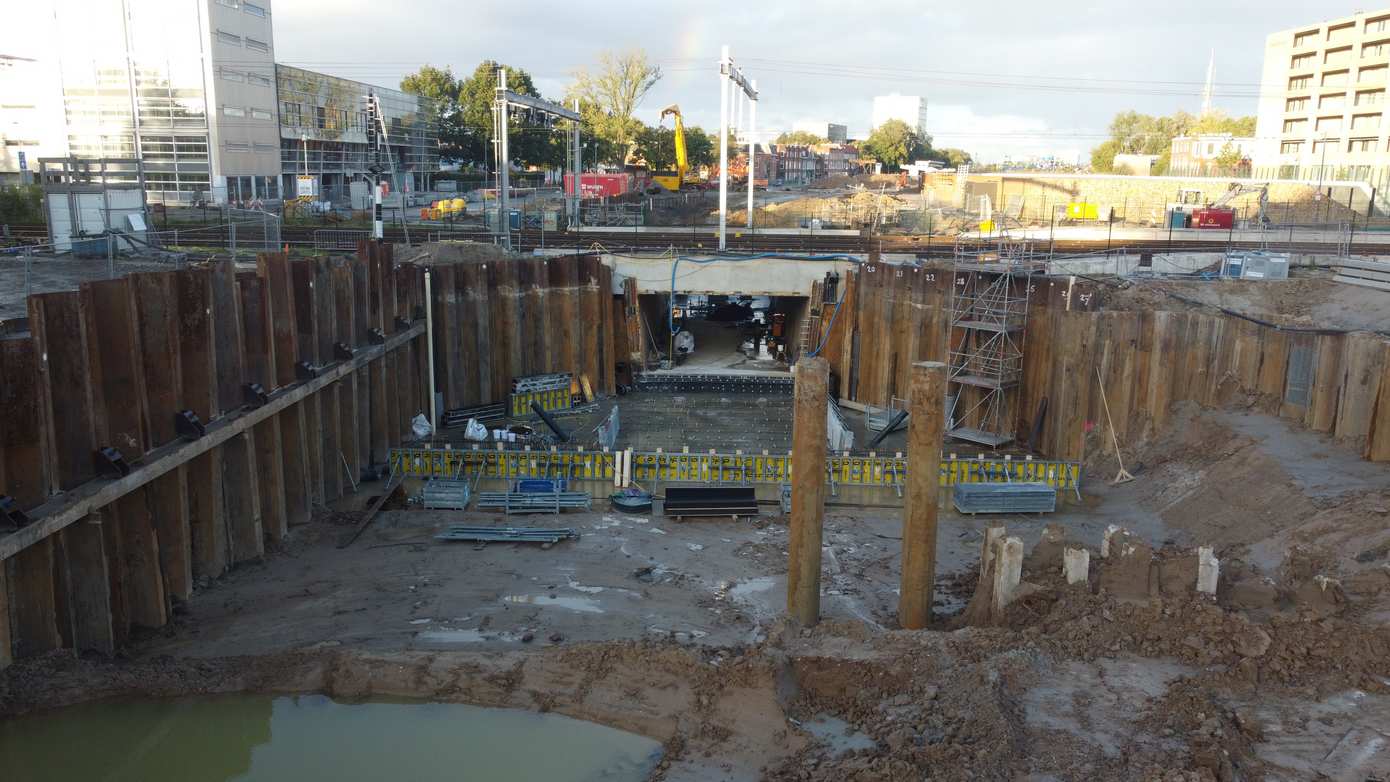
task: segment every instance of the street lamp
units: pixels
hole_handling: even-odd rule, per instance
[[[1321,160],[1319,165],[1318,188],[1319,192],[1321,192],[1325,174],[1326,156],[1328,143],[1330,136],[1325,130],[1320,140],[1322,148]]]

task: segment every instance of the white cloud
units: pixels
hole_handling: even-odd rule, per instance
[[[928,130],[936,147],[955,147],[965,149],[981,162],[996,162],[1005,157],[1015,158],[1048,155],[1070,160],[1075,158],[1079,151],[1096,144],[1095,131],[1053,128],[1044,118],[1005,113],[983,115],[967,105],[928,105]]]

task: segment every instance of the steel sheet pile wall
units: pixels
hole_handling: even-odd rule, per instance
[[[172,600],[188,598],[200,579],[218,577],[234,564],[259,558],[316,507],[341,496],[366,463],[384,463],[391,447],[401,444],[412,416],[426,408],[423,323],[411,323],[423,309],[423,266],[393,263],[390,247],[362,244],[357,257],[290,261],[285,254],[261,254],[256,271],[238,271],[230,262],[86,283],[78,290],[29,297],[30,334],[0,341],[0,489],[35,520],[16,532],[0,532],[0,663],[61,647],[111,652],[137,627],[156,628],[168,622]],[[100,475],[96,451],[105,445],[118,449],[132,470],[123,477]],[[202,438],[181,438],[174,419],[188,408],[208,427]],[[264,405],[248,405],[247,386],[255,382],[270,394]],[[319,369],[316,379],[301,375],[301,362]]]
[[[1374,461],[1390,461],[1390,340],[1372,333],[1319,333],[1282,330],[1212,310],[1196,310],[1174,300],[1171,311],[1105,310],[1108,287],[1070,277],[1034,277],[1024,349],[1024,373],[1017,411],[1017,437],[1039,454],[1057,460],[1084,461],[1088,427],[1094,438],[1106,433],[1097,367],[1121,443],[1131,442],[1165,423],[1174,403],[1188,401],[1214,407],[1253,397],[1259,409],[1336,437]],[[844,299],[832,326],[833,303],[822,304],[819,283],[811,299],[812,346],[822,339],[843,399],[882,406],[906,391],[908,369],[913,361],[941,360],[949,330],[950,269],[880,264],[873,258],[841,281]],[[1031,434],[1045,400],[1047,404],[1038,438]]]
[[[840,311],[835,314],[835,303],[822,303],[822,283],[815,283],[808,316],[814,327],[808,339],[812,348],[824,341],[823,354],[830,363],[841,397],[868,404],[886,406],[893,396],[906,397],[911,364],[920,361],[944,361],[946,336],[949,330],[949,302],[951,273],[940,268],[883,264],[873,257],[840,281]]]
[[[1104,311],[1078,301],[1083,291],[1100,301],[1104,292],[1076,285],[1069,311],[1054,300],[1037,302],[1030,316],[1022,414],[1020,432],[1027,430],[1043,396],[1048,400],[1048,412],[1036,450],[1054,459],[1082,460],[1086,456],[1086,423],[1102,434],[1106,419],[1098,386],[1097,367],[1121,443],[1130,442],[1165,425],[1174,403],[1186,401],[1212,407],[1252,398],[1257,409],[1333,436],[1375,462],[1390,460],[1390,341],[1373,333],[1320,333],[1281,330],[1214,311]]]
[[[623,309],[614,307],[612,271],[593,255],[548,258],[521,258],[497,261],[438,264],[432,267],[432,290],[435,328],[435,367],[437,387],[443,393],[445,409],[473,406],[507,399],[513,377],[565,371],[589,379],[595,394],[615,393],[615,363],[623,358],[615,355],[615,330],[624,327],[616,321]]]

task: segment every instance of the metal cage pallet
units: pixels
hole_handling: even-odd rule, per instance
[[[953,504],[959,512],[970,514],[987,513],[993,514],[1014,513],[1049,513],[1055,511],[1057,491],[1054,487],[1038,483],[980,483],[959,485],[953,493]]]
[[[557,514],[566,509],[578,509],[589,510],[592,505],[592,496],[587,492],[553,492],[541,493],[519,492],[479,492],[477,502],[477,510],[503,510],[507,515],[527,513],[550,513]]]

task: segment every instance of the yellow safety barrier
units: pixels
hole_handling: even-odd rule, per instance
[[[612,480],[618,455],[612,451],[490,450],[477,445],[467,449],[393,449],[390,453],[390,469],[409,477],[447,477],[482,474],[486,478],[568,478],[578,480]],[[791,481],[791,455],[696,453],[633,452],[631,477],[638,482],[692,482],[758,484],[781,484]],[[944,459],[940,462],[940,485],[944,487],[963,483],[1024,482],[1044,483],[1059,489],[1077,489],[1081,472],[1079,463],[1025,459]],[[907,459],[875,456],[831,456],[826,459],[826,480],[830,485],[899,488],[904,484],[908,469]]]

